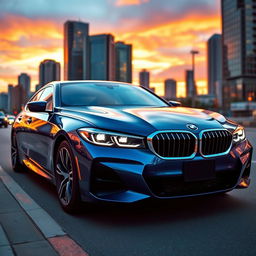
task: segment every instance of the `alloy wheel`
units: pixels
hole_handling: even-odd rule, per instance
[[[67,148],[65,147],[61,147],[58,152],[57,154],[56,171],[56,176],[57,190],[59,199],[64,206],[68,205],[70,202],[72,198],[73,186],[73,173],[72,160],[69,152]]]

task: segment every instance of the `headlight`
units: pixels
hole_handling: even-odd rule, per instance
[[[6,121],[8,121],[8,118],[6,117],[3,119]]]
[[[119,133],[104,131],[99,129],[89,128],[83,128],[78,130],[79,134],[87,141],[93,144],[104,146],[115,147],[136,148],[143,148],[145,147],[144,142],[144,138],[142,137],[135,136]]]
[[[240,126],[239,125],[233,133],[233,141],[236,143],[242,141],[246,138],[244,128]]]

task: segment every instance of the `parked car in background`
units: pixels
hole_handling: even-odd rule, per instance
[[[245,135],[244,128],[238,124],[228,120],[220,114],[208,110],[180,107],[178,102],[167,102],[153,93],[144,88],[125,83],[104,81],[63,81],[50,83],[38,90],[15,120],[13,125],[11,137],[12,145],[11,149],[12,165],[15,171],[24,170],[24,166],[50,180],[56,185],[58,198],[64,210],[71,212],[75,210],[80,201],[97,201],[130,203],[148,198],[166,199],[227,192],[237,188],[248,188],[250,181],[250,173],[252,153],[252,147]]]
[[[5,114],[1,111],[0,112],[0,127],[3,127],[7,128],[8,126],[8,119]]]
[[[7,115],[9,125],[12,125],[14,123],[15,117],[16,116],[11,115]]]

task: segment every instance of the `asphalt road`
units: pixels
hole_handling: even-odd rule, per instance
[[[254,152],[250,189],[235,190],[225,195],[212,196],[183,199],[179,199],[157,202],[152,200],[127,206],[123,205],[110,205],[89,207],[85,204],[78,215],[69,215],[62,211],[57,200],[54,186],[42,178],[31,172],[15,173],[11,170],[10,157],[10,128],[6,129],[2,128],[0,132],[0,164],[29,195],[58,222],[69,235],[88,252],[90,256],[129,256],[136,255],[141,256],[145,255],[149,256],[154,255],[160,256],[201,255],[223,255],[256,256],[256,156]],[[247,135],[256,149],[256,129],[247,129]]]

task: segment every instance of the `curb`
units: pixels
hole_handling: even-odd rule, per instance
[[[26,213],[31,219],[40,231],[57,252],[61,256],[89,256],[79,245],[66,234],[58,223],[43,209],[17,184],[9,174],[3,170],[3,169],[0,165],[0,178],[2,179],[3,183],[8,190],[13,196]]]
[[[10,244],[6,235],[1,225],[0,226],[0,255],[9,256],[14,256],[14,254]]]

